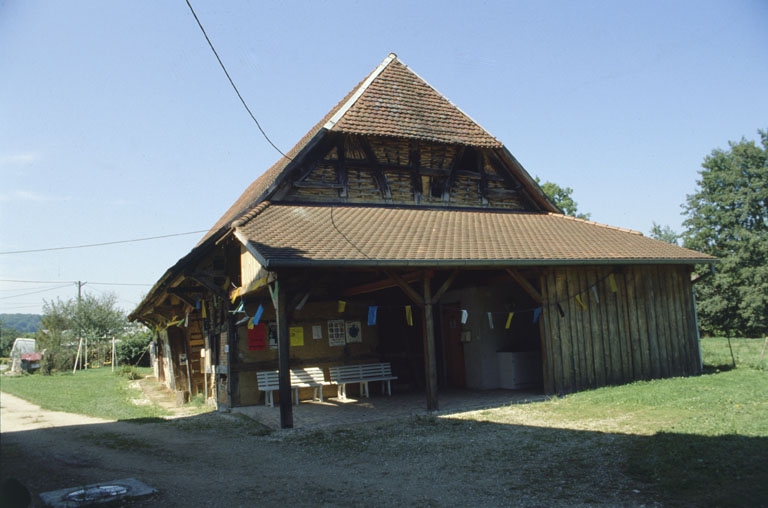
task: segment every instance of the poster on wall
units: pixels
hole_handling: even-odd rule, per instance
[[[268,341],[269,349],[278,349],[278,341],[277,326],[276,322],[272,322],[267,325],[268,335]]]
[[[322,326],[320,325],[313,325],[312,328],[312,338],[315,340],[320,340],[323,338],[322,331]]]
[[[303,326],[289,327],[290,346],[295,347],[304,346],[304,330]]]
[[[344,346],[346,343],[346,329],[344,320],[328,320],[328,326],[329,346]]]
[[[248,346],[248,351],[262,351],[267,349],[267,328],[264,323],[260,323],[248,330],[247,334]]]
[[[346,337],[346,343],[362,343],[361,322],[359,321],[345,321]]]

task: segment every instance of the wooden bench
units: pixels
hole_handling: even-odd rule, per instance
[[[325,381],[323,371],[318,367],[310,367],[306,368],[290,369],[290,378],[291,388],[294,394],[295,404],[299,405],[299,397],[298,392],[299,388],[314,388],[314,395],[313,400],[323,401],[323,386],[331,383]],[[279,390],[279,371],[263,371],[257,372],[257,380],[258,390],[265,392],[265,405],[270,407],[274,406],[273,392]]]
[[[346,399],[346,384],[353,383],[360,383],[360,395],[364,397],[369,397],[368,383],[372,381],[382,381],[382,393],[384,393],[386,388],[386,393],[391,396],[391,380],[395,380],[398,378],[392,375],[390,363],[378,363],[376,364],[365,364],[333,366],[329,368],[331,383],[339,386],[338,393],[339,399]]]

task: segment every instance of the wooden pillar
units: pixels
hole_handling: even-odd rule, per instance
[[[424,276],[424,338],[425,370],[427,401],[427,411],[438,411],[437,376],[435,342],[435,334],[432,296],[431,294],[430,273]]]
[[[287,318],[287,301],[285,288],[279,288],[279,281],[275,281],[274,290],[270,289],[276,316],[278,348],[279,392],[279,399],[281,428],[293,428],[294,424],[293,419],[293,415],[292,396],[290,382],[290,371],[289,342]]]

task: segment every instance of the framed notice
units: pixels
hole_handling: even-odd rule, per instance
[[[346,343],[362,343],[361,325],[360,321],[346,321],[345,324],[346,339]]]
[[[344,346],[346,343],[346,329],[344,320],[328,320],[328,326],[329,346]]]
[[[320,325],[313,325],[312,328],[312,336],[313,340],[320,340],[323,338],[322,331],[322,326]]]

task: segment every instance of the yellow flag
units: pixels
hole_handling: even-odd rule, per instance
[[[413,322],[412,307],[408,304],[405,308],[406,319],[408,326],[413,326]]]
[[[343,313],[345,310],[346,305],[346,301],[339,300],[338,303],[338,313]]]
[[[510,328],[512,319],[514,315],[514,312],[509,312],[505,325],[505,329],[509,329]]]
[[[618,289],[616,281],[613,273],[611,273],[608,278],[609,285],[611,292],[616,293]]]
[[[580,296],[581,295],[576,295],[575,298],[576,301],[579,306],[586,310],[587,308],[586,304],[583,301]]]
[[[204,301],[201,302],[202,318],[204,319],[208,318],[207,317],[206,305]]]

